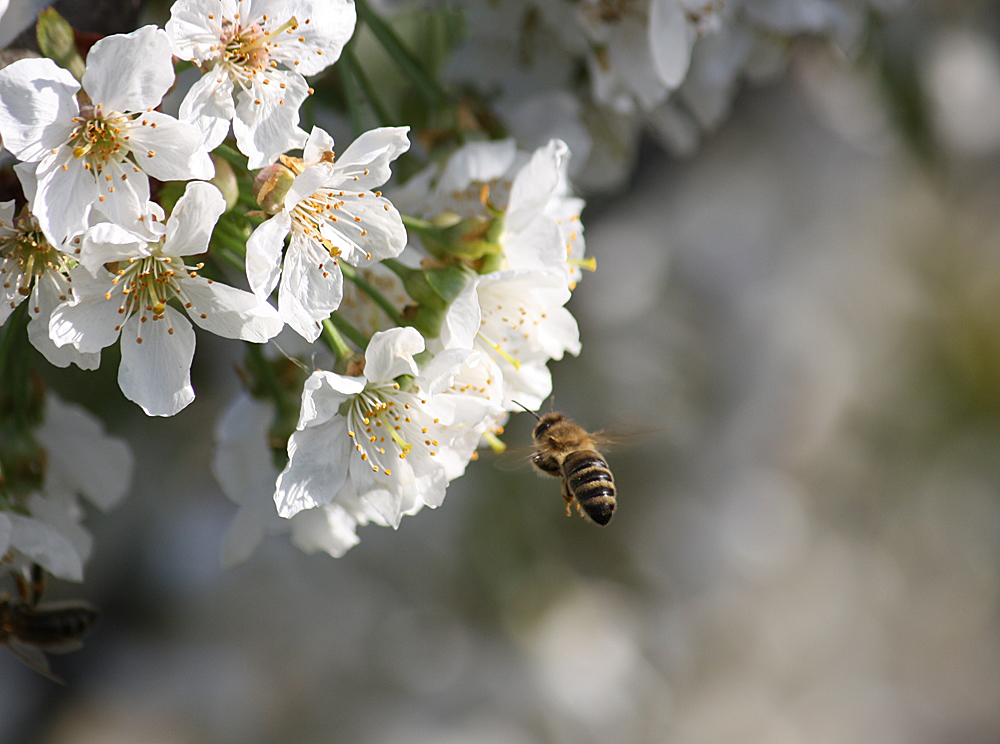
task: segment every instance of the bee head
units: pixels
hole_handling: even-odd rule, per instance
[[[558,412],[550,412],[538,417],[538,422],[533,430],[533,437],[537,442],[555,423],[566,420],[564,415]]]

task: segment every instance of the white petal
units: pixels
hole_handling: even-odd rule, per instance
[[[441,329],[440,338],[444,348],[472,348],[481,324],[481,312],[478,293],[479,278],[471,279],[463,290],[449,306]]]
[[[326,163],[320,163],[308,167],[301,173],[295,177],[285,197],[284,206],[286,210],[290,210],[302,200],[312,195],[329,180],[332,166]]]
[[[105,264],[149,254],[149,244],[155,236],[143,236],[110,222],[102,222],[88,229],[83,237],[77,257],[81,265],[95,277],[101,274],[106,274]]]
[[[101,421],[79,405],[65,402],[51,392],[47,397],[44,423],[35,431],[38,442],[50,452],[46,474],[46,489],[81,493],[99,508],[106,511],[117,504],[127,493],[131,485],[134,461],[130,448],[124,440],[106,434]]]
[[[7,516],[12,526],[10,547],[21,552],[54,576],[66,580],[80,582],[83,578],[83,567],[81,559],[70,541],[51,526],[37,519],[8,512]]]
[[[89,51],[82,85],[94,103],[103,105],[106,112],[132,112],[155,108],[174,81],[174,76],[169,39],[164,31],[150,24],[128,34],[118,34],[106,37],[96,42]]]
[[[366,379],[362,377],[349,377],[322,370],[318,370],[313,372],[304,384],[299,420],[297,426],[299,430],[312,426],[324,424],[337,416],[340,405],[351,396],[360,393],[366,385]]]
[[[83,353],[95,353],[115,342],[119,335],[118,325],[122,322],[118,311],[118,304],[107,300],[104,295],[110,288],[113,275],[106,271],[97,279],[81,268],[72,271],[70,275],[73,280],[75,300],[60,304],[54,309],[49,321],[49,335],[57,346],[71,344]]]
[[[196,255],[207,251],[212,232],[219,218],[226,210],[226,201],[219,189],[211,183],[196,181],[187,184],[184,194],[178,200],[167,223],[166,235],[162,251],[164,255],[175,256]]]
[[[163,317],[142,323],[139,315],[134,315],[123,327],[121,337],[121,361],[118,373],[118,383],[125,397],[139,405],[150,416],[172,416],[192,402],[195,396],[190,380],[190,370],[195,348],[195,335],[188,320],[168,305]]]
[[[407,135],[409,127],[381,127],[362,133],[335,161],[338,174],[345,174],[357,178],[350,190],[370,190],[385,183],[391,176],[390,163],[409,149],[410,144]]]
[[[179,280],[185,300],[192,304],[188,309],[189,317],[202,328],[227,338],[240,339],[261,344],[279,333],[284,324],[273,307],[252,293],[200,277],[184,277]]]
[[[504,247],[504,254],[510,269],[540,269],[552,267],[564,267],[567,257],[567,246],[563,234],[554,220],[543,214],[538,214],[534,220],[518,232],[508,229],[507,238]]]
[[[55,155],[50,154],[40,161],[36,171],[37,181],[37,191],[32,210],[42,229],[51,242],[57,247],[67,240],[87,229],[90,210],[100,195],[94,176],[82,167],[82,163],[74,158],[68,148],[61,148]],[[69,167],[65,170],[61,167],[65,164]]]
[[[211,70],[199,79],[188,91],[179,108],[179,119],[193,125],[201,132],[207,149],[213,150],[224,141],[230,129],[230,123],[235,114],[235,103],[233,99],[233,83],[228,75]]]
[[[364,375],[371,382],[387,382],[402,374],[417,375],[419,371],[413,355],[423,351],[425,347],[424,339],[420,332],[411,327],[391,329],[374,334],[366,349]]]
[[[238,92],[236,114],[233,120],[233,130],[240,151],[248,156],[248,167],[254,170],[276,160],[277,155],[291,149],[302,147],[308,135],[298,127],[300,105],[308,95],[307,85],[300,75],[289,73],[278,76],[279,71],[272,71],[273,82],[269,85],[255,84],[251,90]],[[278,81],[285,83],[285,89],[279,88]]]
[[[188,60],[194,59],[203,60],[213,54],[210,48],[219,43],[218,20],[212,20],[226,17],[223,3],[219,0],[176,0],[170,8],[170,18],[165,25],[165,30],[171,41],[174,53],[181,59]]]
[[[546,147],[535,150],[530,160],[517,174],[512,185],[507,210],[507,231],[518,232],[525,229],[543,210],[559,186],[563,160],[568,156],[568,148],[565,143],[559,140],[551,140]]]
[[[96,183],[98,193],[92,207],[111,221],[134,230],[146,224],[150,210],[149,201],[150,194],[148,177],[144,171],[136,171],[131,163],[125,161],[121,163],[109,162]]]
[[[324,152],[334,151],[334,138],[323,129],[314,125],[303,148],[303,159],[308,164],[317,163]]]
[[[89,558],[93,543],[93,537],[80,523],[83,513],[75,494],[63,492],[45,496],[35,493],[29,497],[26,506],[33,517],[50,526],[69,541],[82,563],[86,563]],[[46,485],[47,495],[53,491]]]
[[[398,211],[387,199],[369,192],[362,195],[346,193],[341,199],[344,203],[338,213],[343,215],[337,223],[326,222],[321,224],[321,235],[343,251],[343,259],[353,265],[363,265],[367,262],[398,256],[406,246],[407,233]]]
[[[267,527],[264,521],[260,519],[259,511],[246,507],[240,507],[230,523],[223,538],[220,558],[222,566],[227,569],[232,569],[246,562],[253,554],[260,544],[267,531]]]
[[[347,434],[346,421],[343,417],[338,417],[326,424],[294,432],[288,442],[289,462],[278,478],[275,493],[275,503],[280,516],[288,518],[305,509],[312,508],[329,502],[347,479],[350,448],[350,439]]]
[[[652,0],[648,30],[649,47],[651,52],[656,72],[661,82],[669,89],[675,89],[684,79],[687,73],[691,57],[691,47],[689,27],[684,10],[679,0]]]
[[[435,189],[440,198],[447,199],[453,190],[464,190],[471,182],[487,182],[500,178],[507,172],[514,160],[517,149],[513,139],[491,142],[475,143],[462,147],[452,155]]]
[[[132,153],[139,167],[153,177],[163,181],[196,179],[207,180],[215,177],[215,169],[204,143],[204,134],[193,125],[156,111],[148,111],[134,121],[129,130]]]
[[[353,34],[356,22],[355,4],[346,0],[284,0],[280,3],[281,13],[276,13],[276,21],[282,23],[286,17],[295,16],[300,22],[298,27],[281,46],[281,59],[292,58],[300,62],[294,69],[305,76],[319,73],[338,59],[343,48]],[[254,3],[254,13],[258,12],[259,3]],[[305,18],[311,19],[308,25],[301,22]]]
[[[40,160],[53,149],[66,143],[74,127],[72,119],[79,111],[75,95],[80,88],[79,82],[66,70],[59,67],[50,59],[22,59],[0,70],[0,136],[3,140],[3,146],[21,160],[32,162]]]
[[[269,296],[277,284],[281,268],[281,257],[285,239],[291,228],[291,217],[287,211],[282,211],[258,226],[247,240],[245,263],[249,285],[258,298],[265,299]]]
[[[100,366],[100,352],[81,353],[71,344],[56,346],[49,333],[49,325],[52,311],[67,298],[61,293],[67,286],[49,273],[37,280],[35,296],[39,306],[29,308],[28,337],[34,347],[45,356],[47,361],[57,367],[64,368],[74,363],[82,369],[93,370]]]
[[[338,504],[332,503],[313,509],[305,510],[295,515],[291,521],[292,533],[291,540],[299,549],[308,554],[320,551],[326,552],[333,557],[340,557],[360,541],[356,534],[357,520]]]
[[[321,268],[308,261],[304,250],[298,249],[296,244],[305,238],[295,236],[285,258],[279,292],[279,312],[282,319],[301,335],[311,342],[317,339],[321,331],[320,323],[339,307],[343,296],[343,276],[340,268],[333,264],[332,258]]]

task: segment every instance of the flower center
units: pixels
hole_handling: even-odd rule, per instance
[[[249,88],[259,74],[265,78],[265,84],[269,68],[277,65],[275,58],[279,45],[278,36],[287,31],[293,31],[298,28],[298,22],[294,16],[281,25],[269,31],[265,31],[263,25],[269,21],[267,14],[247,25],[243,25],[238,16],[233,19],[224,19],[219,27],[219,44],[211,48],[217,55],[218,64],[225,68],[233,81],[243,89]]]
[[[322,245],[336,265],[338,259],[342,254],[342,248],[334,245],[332,240],[326,236],[333,230],[340,232],[355,231],[360,238],[365,236],[369,233],[362,225],[362,217],[353,213],[344,198],[345,192],[338,192],[325,188],[320,188],[309,197],[299,202],[291,211],[293,229],[297,229],[310,240]],[[366,261],[371,258],[371,253],[365,252]],[[349,252],[348,259],[350,263],[354,260]]]
[[[15,230],[12,234],[0,239],[0,282],[5,289],[9,289],[16,282],[18,294],[25,297],[31,294],[32,288],[47,272],[64,278],[70,268],[67,256],[52,247],[42,233],[34,218],[21,216],[15,223]]]
[[[114,330],[118,331],[133,314],[139,313],[142,324],[149,320],[157,321],[164,316],[167,302],[176,295],[188,310],[193,303],[184,301],[184,293],[178,281],[178,272],[185,272],[192,278],[197,277],[197,271],[204,267],[202,263],[192,266],[176,263],[173,257],[155,255],[139,258],[131,258],[118,268],[117,275],[112,281],[113,286],[104,297],[110,300],[117,287],[123,294],[118,312],[123,318]]]
[[[421,441],[431,456],[436,454],[437,440],[428,434],[428,428],[414,421],[413,413],[419,402],[417,396],[409,392],[400,393],[398,384],[370,384],[354,398],[347,414],[348,434],[362,460],[368,464],[374,473],[381,472],[390,477],[396,460],[404,460],[413,450],[415,441],[419,445]]]
[[[100,173],[110,160],[118,164],[129,154],[128,135],[129,116],[117,113],[105,116],[100,107],[89,104],[81,107],[80,115],[74,118],[76,127],[70,136],[69,143],[75,158],[84,160],[84,168]]]

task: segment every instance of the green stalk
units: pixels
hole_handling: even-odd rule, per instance
[[[30,298],[25,298],[12,313],[5,324],[5,331],[0,347],[0,417],[9,410],[19,427],[27,428],[29,424],[28,408],[31,400],[30,389],[30,374],[28,340],[26,328]]]
[[[359,136],[365,129],[363,121],[363,114],[361,106],[363,94],[359,86],[358,80],[349,67],[342,70],[340,78],[351,124],[355,136]]]
[[[399,312],[390,300],[389,300],[377,289],[360,276],[356,268],[341,261],[340,265],[344,276],[366,294],[385,312],[395,325],[399,326],[403,325],[402,319]]]
[[[341,60],[345,66],[346,74],[353,77],[373,112],[379,126],[392,126],[393,119],[385,108],[377,91],[364,71],[355,54],[350,44],[342,55]]]
[[[441,105],[449,102],[450,97],[427,72],[417,58],[407,49],[394,31],[371,7],[366,0],[354,0],[358,18],[365,23],[390,57],[400,70],[416,87],[432,106]]]
[[[353,351],[344,340],[345,335],[363,350],[367,347],[368,339],[339,315],[335,313],[323,321],[323,331],[321,337],[333,353],[337,356],[338,360],[347,360],[353,355]]]
[[[433,229],[437,227],[432,223],[424,219],[407,215],[401,213],[400,215],[404,226],[411,231],[415,231]]]

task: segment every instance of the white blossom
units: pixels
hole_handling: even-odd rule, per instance
[[[285,160],[297,172],[280,211],[257,228],[247,242],[246,266],[249,284],[261,299],[268,297],[280,278],[278,304],[280,316],[307,340],[314,341],[321,331],[320,322],[339,306],[343,296],[343,275],[339,266],[341,260],[355,266],[365,266],[382,259],[397,256],[406,244],[406,231],[396,208],[375,189],[391,177],[389,164],[408,149],[407,127],[374,129],[361,135],[339,156],[334,159],[332,138],[323,130],[315,127],[305,147],[301,164],[291,159]],[[283,240],[290,234],[290,241],[282,263]]]
[[[300,105],[311,91],[303,76],[317,74],[338,59],[343,47],[353,34],[356,18],[354,3],[347,0],[291,0],[279,3],[272,0],[176,0],[165,28],[178,58],[194,62],[205,74],[188,92],[180,107],[181,118],[196,125],[203,133],[209,148],[214,149],[226,138],[231,121],[239,149],[248,157],[252,170],[274,161],[278,154],[303,145],[307,134],[298,127]]]
[[[254,399],[243,392],[233,402],[219,421],[216,431],[216,449],[212,465],[213,471],[225,494],[239,507],[225,535],[221,556],[223,565],[230,568],[245,562],[254,552],[266,534],[288,534],[295,545],[307,553],[322,551],[338,558],[357,542],[356,527],[372,518],[380,520],[375,510],[349,512],[339,503],[331,503],[299,512],[287,520],[279,516],[274,503],[275,483],[279,473],[268,445],[268,431],[275,418],[275,407],[272,401]]]
[[[465,367],[479,363],[471,350],[451,350],[436,356],[421,373],[413,356],[424,349],[424,340],[414,328],[397,328],[375,334],[367,347],[363,375],[348,377],[325,371],[314,372],[305,384],[299,423],[288,444],[289,462],[278,479],[275,499],[279,514],[286,517],[333,501],[352,513],[361,513],[395,528],[404,514],[414,514],[424,506],[436,507],[442,503],[448,481],[460,474],[471,453],[465,440],[493,411],[487,389],[478,395],[456,394],[452,387]],[[396,380],[402,375],[410,377],[405,388]],[[452,449],[461,440],[462,452]]]
[[[539,270],[508,270],[475,277],[449,307],[441,332],[441,342],[445,348],[475,348],[488,355],[501,371],[503,382],[503,407],[507,410],[519,410],[518,403],[535,410],[552,391],[551,376],[546,365],[550,359],[561,359],[565,351],[577,355],[581,349],[576,321],[564,306],[571,295],[564,276],[557,269]]]
[[[14,202],[0,203],[0,326],[5,323],[14,309],[24,301],[28,301],[28,336],[33,346],[54,366],[65,367],[72,363],[83,369],[96,369],[100,362],[100,353],[82,353],[71,346],[57,347],[50,338],[48,329],[51,313],[57,305],[71,298],[73,294],[70,277],[70,257],[52,247],[32,214],[28,210],[17,220],[14,216]],[[15,169],[30,205],[35,193],[34,168],[21,163]]]
[[[52,314],[49,331],[56,345],[73,344],[80,352],[96,352],[122,338],[118,382],[124,394],[150,415],[172,416],[195,398],[190,381],[190,368],[196,340],[190,323],[169,302],[175,297],[196,325],[222,336],[261,343],[278,334],[283,324],[274,309],[251,293],[198,276],[201,265],[186,266],[182,257],[205,252],[212,230],[226,203],[217,188],[204,182],[191,182],[164,226],[154,222],[155,229],[130,231],[111,223],[98,224],[86,232],[81,253],[81,266],[72,272],[76,288],[76,298],[59,306]],[[106,263],[118,263],[116,274],[104,268]]]
[[[174,80],[169,43],[164,31],[148,25],[129,34],[109,36],[93,44],[82,81],[87,103],[80,103],[77,97],[82,88],[69,72],[48,59],[22,59],[0,70],[0,131],[5,147],[23,162],[37,163],[37,190],[32,209],[43,231],[56,246],[85,230],[92,210],[97,210],[109,219],[127,226],[142,218],[149,195],[148,175],[161,180],[209,179],[215,172],[200,133],[194,127],[154,110]]]

